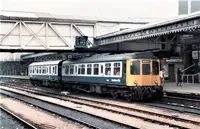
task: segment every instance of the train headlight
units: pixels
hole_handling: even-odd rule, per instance
[[[158,83],[157,79],[156,81],[154,81],[155,84],[159,84]]]
[[[137,85],[137,81],[135,79],[134,84]]]

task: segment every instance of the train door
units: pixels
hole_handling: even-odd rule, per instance
[[[160,67],[159,62],[159,60],[152,60],[152,85],[160,85],[160,80],[161,82],[159,73],[160,72],[160,68],[158,67]]]
[[[152,81],[151,68],[151,60],[146,59],[142,59],[141,62],[142,62],[141,65],[141,71],[142,71],[141,75],[142,73],[141,78],[142,82],[142,86],[147,86],[152,85]]]
[[[58,78],[58,80],[61,84],[62,78],[62,62],[63,61],[59,62],[57,68],[58,66],[57,70]]]
[[[141,78],[140,64],[140,60],[138,59],[129,59],[128,61],[127,59],[126,66],[126,85],[129,86],[140,86],[141,84],[141,80],[140,76]]]
[[[105,69],[104,71],[105,67],[105,64],[100,64],[100,75],[102,76],[106,75],[104,73]]]

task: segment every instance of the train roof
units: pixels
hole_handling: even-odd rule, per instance
[[[97,54],[90,57],[83,58],[76,61],[75,61],[76,63],[81,62],[79,63],[84,62],[93,62],[108,61],[116,61],[120,60],[133,59],[159,59],[151,52],[135,52],[137,53],[132,53],[116,54],[111,54],[107,53],[103,54]],[[63,62],[66,63],[68,62]]]
[[[54,61],[50,61],[40,62],[35,62],[30,64],[29,66],[35,66],[48,65],[57,65],[63,60],[58,60]]]

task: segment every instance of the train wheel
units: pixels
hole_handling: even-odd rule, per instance
[[[144,98],[145,100],[149,100],[152,99],[152,94],[153,90],[152,92],[151,88],[147,87],[149,88],[146,88],[144,94]]]
[[[126,100],[130,102],[131,101],[133,100],[133,95],[131,93],[126,96]]]
[[[118,94],[116,91],[112,91],[111,94],[113,99],[117,99],[119,95]]]

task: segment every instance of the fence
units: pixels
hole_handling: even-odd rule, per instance
[[[195,73],[197,74],[184,74],[182,75],[182,79],[184,83],[200,83],[200,73]],[[178,81],[177,78],[177,74],[176,77],[176,83]]]

